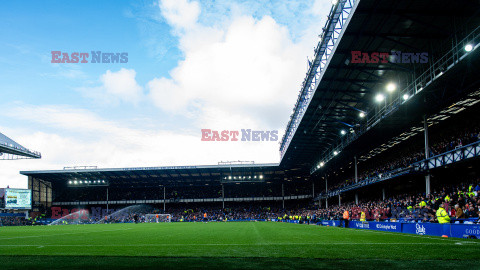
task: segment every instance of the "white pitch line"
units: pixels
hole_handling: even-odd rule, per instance
[[[234,243],[228,244],[224,243],[202,244],[187,244],[189,243],[181,244],[144,244],[110,245],[78,245],[80,244],[72,245],[63,244],[55,245],[57,244],[49,245],[44,244],[40,245],[0,245],[0,247],[136,247],[175,246],[276,246],[281,245],[285,246],[292,245],[321,245],[325,246],[334,245],[414,245],[452,245],[456,243],[408,243],[380,243],[376,242],[370,243],[359,243],[345,242],[347,243],[339,242],[333,243],[260,243],[248,244]],[[475,244],[473,241],[471,244]]]
[[[125,229],[108,230],[96,231],[81,232],[71,233],[52,234],[46,235],[42,235],[26,236],[22,236],[6,238],[0,238],[0,240],[18,239],[27,238],[32,238],[47,237],[63,235],[85,234],[94,233],[108,232],[117,231],[122,231],[131,229],[132,228],[127,228]]]

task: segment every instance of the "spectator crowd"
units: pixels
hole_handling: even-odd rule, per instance
[[[422,140],[417,140],[409,145],[405,142],[392,148],[386,152],[359,165],[358,183],[367,183],[373,180],[395,174],[408,169],[414,163],[425,159],[425,149]],[[480,141],[480,127],[478,123],[462,123],[467,126],[463,128],[449,129],[445,130],[437,136],[433,136],[430,143],[429,152],[430,157],[444,153],[475,142]],[[355,183],[355,178],[351,175],[347,176],[339,176],[340,181],[334,181],[334,184],[329,187],[329,192],[351,185]]]
[[[422,194],[413,195],[409,194],[393,197],[385,200],[364,202],[360,202],[359,205],[349,204],[331,207],[327,209],[316,210],[315,213],[320,219],[340,219],[345,211],[349,211],[351,219],[360,219],[362,211],[366,220],[391,220],[389,221],[401,220],[425,222],[437,222],[436,212],[443,203],[444,208],[453,221],[463,222],[465,218],[478,223],[480,212],[480,180],[475,184],[462,184],[455,186],[445,187],[438,191],[428,195]]]

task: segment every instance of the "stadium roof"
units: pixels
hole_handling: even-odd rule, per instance
[[[32,151],[22,146],[2,133],[0,133],[0,159],[10,159],[33,158],[41,158],[41,153],[34,151]]]
[[[151,185],[155,186],[164,185],[168,186],[177,185],[194,185],[199,184],[204,185],[210,183],[214,184],[225,183],[254,182],[277,182],[285,180],[290,177],[293,177],[288,170],[284,171],[275,163],[267,164],[247,164],[188,166],[143,167],[127,168],[83,169],[48,170],[40,171],[21,171],[20,173],[24,175],[33,177],[59,184],[67,184],[68,181],[75,180],[104,180],[116,185],[131,185],[146,186]]]
[[[472,67],[480,65],[480,3],[476,1],[411,1],[342,0],[333,7],[316,51],[316,56],[304,82],[281,145],[281,166],[286,168],[297,167],[314,172],[322,164],[327,162],[342,151],[348,152],[349,158],[370,150],[377,144],[398,135],[422,119],[423,115],[430,116],[451,105],[479,88],[478,76]],[[428,63],[394,63],[390,57],[388,63],[352,63],[352,51],[371,52],[389,52],[428,53]],[[391,94],[385,90],[389,83],[397,87]],[[384,98],[379,104],[374,101],[380,92]],[[470,41],[473,46],[468,53],[464,48]]]

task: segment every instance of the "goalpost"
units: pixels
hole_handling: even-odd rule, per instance
[[[171,215],[169,214],[146,214],[145,217],[145,223],[154,223],[167,222],[171,222]]]

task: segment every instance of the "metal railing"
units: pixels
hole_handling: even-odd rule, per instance
[[[478,141],[443,153],[411,164],[406,167],[397,169],[383,173],[377,176],[367,178],[350,185],[325,193],[319,195],[316,199],[323,199],[339,195],[344,192],[360,188],[365,186],[395,178],[405,174],[423,172],[436,168],[442,167],[459,161],[480,156],[480,140]]]
[[[19,159],[34,158],[41,158],[41,153],[39,152],[30,150],[26,148],[23,148],[15,146],[15,145],[4,142],[0,142],[0,159],[7,160]],[[24,156],[20,155],[22,154],[26,155]],[[8,153],[10,152],[15,152],[13,153]],[[18,153],[19,154],[14,154],[14,153]],[[8,152],[5,151],[10,151]]]
[[[480,141],[478,141],[449,151],[412,164],[413,169],[416,171],[427,171],[436,168],[441,167],[457,162],[467,159],[477,157],[480,155]]]

